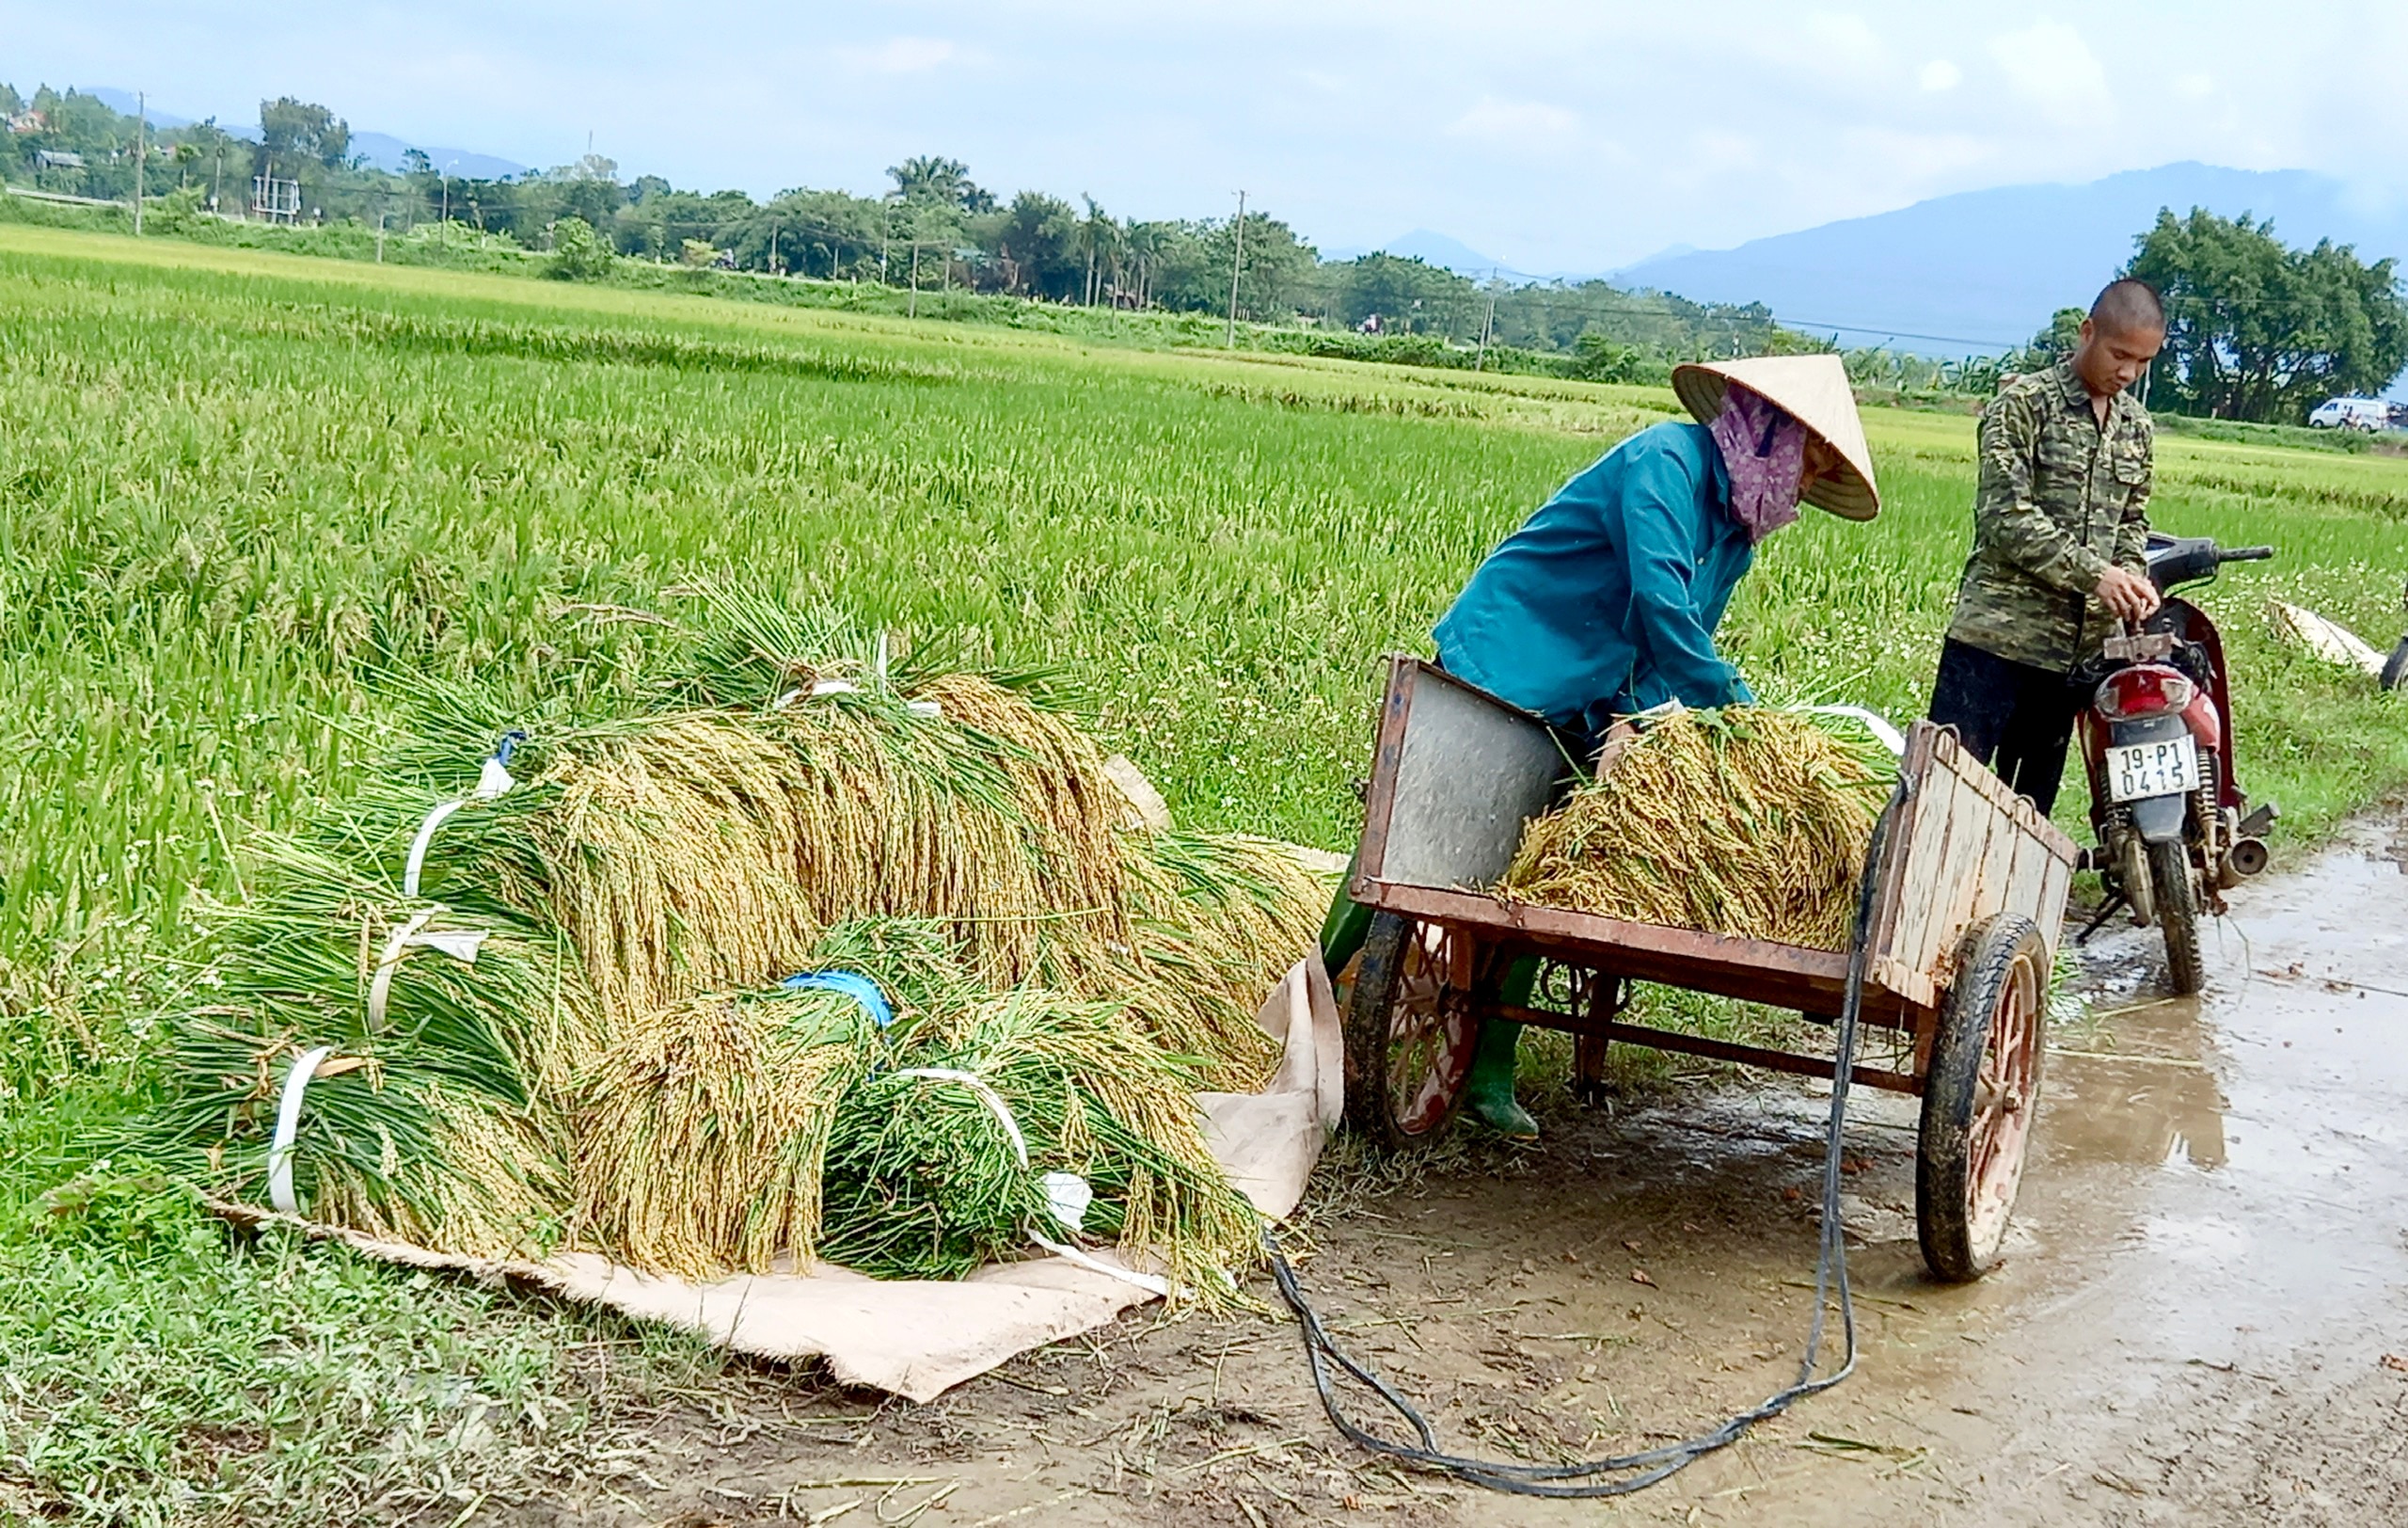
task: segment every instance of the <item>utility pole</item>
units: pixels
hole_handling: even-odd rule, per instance
[[[1496,301],[1497,268],[1493,266],[1490,278],[1486,316],[1483,323],[1475,367],[1476,372],[1484,370],[1484,357],[1493,334]]]
[[[375,263],[382,263],[385,245],[386,214],[380,210],[377,226]]]
[[[137,139],[135,162],[133,228],[135,236],[141,237],[143,227],[144,161],[146,155],[147,125],[147,102],[143,93],[137,91]]]
[[[1234,337],[1243,254],[1243,241],[1245,192],[1242,188],[1237,192],[1238,201],[1237,219],[1233,229],[1234,238],[1231,284],[1225,348],[1234,348]]]
[[[780,228],[778,222],[773,220],[769,255],[769,274],[775,276],[779,274],[778,247]]]
[[[910,287],[910,295],[907,301],[907,317],[916,318],[917,272],[920,245],[915,228],[911,248]]]

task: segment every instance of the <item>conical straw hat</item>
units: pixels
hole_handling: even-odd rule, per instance
[[[1877,513],[1879,501],[1869,454],[1854,398],[1840,358],[1830,355],[1756,358],[1721,362],[1687,363],[1674,368],[1671,383],[1681,403],[1702,422],[1711,422],[1720,412],[1728,384],[1736,382],[1779,406],[1836,451],[1846,466],[1838,479],[1819,478],[1804,498],[1829,512],[1855,520],[1871,520]]]

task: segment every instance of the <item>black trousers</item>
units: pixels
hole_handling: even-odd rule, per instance
[[[2031,800],[2043,816],[2052,810],[2058,792],[2074,724],[2089,698],[2064,673],[2022,664],[1950,639],[1943,644],[1929,712],[1932,722],[1956,727],[1964,745],[2004,782]]]

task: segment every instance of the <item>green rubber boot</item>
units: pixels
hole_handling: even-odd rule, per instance
[[[1465,1105],[1474,1116],[1509,1138],[1536,1139],[1540,1133],[1535,1120],[1515,1098],[1516,1049],[1522,1026],[1494,1018],[1484,1024],[1466,1081]],[[1528,1008],[1535,987],[1540,962],[1527,956],[1512,963],[1500,983],[1497,1000],[1507,1008]]]
[[[1515,1100],[1516,1048],[1522,1026],[1492,1018],[1483,1025],[1466,1082],[1465,1107],[1477,1119],[1509,1138],[1533,1140],[1541,1134],[1535,1119]]]
[[[1371,908],[1353,902],[1346,895],[1341,882],[1340,889],[1336,893],[1321,935],[1321,947],[1328,975],[1335,980],[1365,943],[1373,915]]]

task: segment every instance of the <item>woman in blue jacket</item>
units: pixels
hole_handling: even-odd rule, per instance
[[[1749,703],[1753,697],[1735,667],[1718,652],[1713,634],[1764,537],[1797,519],[1803,501],[1852,519],[1872,519],[1878,503],[1863,434],[1843,367],[1835,356],[1757,358],[1676,368],[1673,390],[1698,422],[1668,422],[1636,433],[1570,481],[1484,560],[1434,630],[1438,662],[1450,672],[1592,742],[1617,718],[1673,701],[1698,708]],[[1476,1116],[1507,1135],[1534,1138],[1537,1126],[1513,1095],[1517,1025],[1491,1022],[1480,1038],[1465,1102]],[[1341,896],[1323,935],[1323,955],[1335,977],[1360,948],[1370,915]],[[1506,1002],[1520,1007],[1528,994],[1507,993]]]

